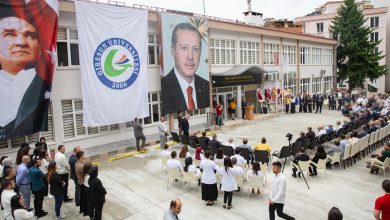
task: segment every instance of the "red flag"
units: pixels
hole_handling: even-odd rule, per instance
[[[279,57],[278,52],[275,52],[274,55],[274,59],[275,63],[274,61],[275,65],[279,65]]]
[[[265,101],[264,96],[263,90],[261,89],[257,89],[257,97],[259,102],[261,102]]]

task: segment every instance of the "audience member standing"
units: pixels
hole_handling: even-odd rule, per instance
[[[23,205],[25,203],[24,199],[22,195],[14,195],[11,199],[11,205],[12,215],[14,218],[14,220],[31,220],[33,219],[33,215],[32,211],[27,210]]]
[[[30,162],[30,157],[26,155],[25,154],[22,158],[22,163],[18,166],[17,171],[16,180],[16,184],[18,185],[20,192],[23,196],[24,200],[24,207],[28,209],[30,209],[30,193],[31,189],[30,184],[31,182],[29,174],[29,171],[27,167]]]
[[[141,149],[139,143],[141,139],[142,141],[142,148],[143,146],[144,148],[146,139],[144,133],[143,134],[143,129],[142,124],[141,124],[139,119],[137,118],[134,119],[133,127],[134,135],[136,139],[136,145],[137,151],[140,151]]]
[[[0,178],[4,177],[3,176],[3,169],[4,171],[3,160],[9,157],[7,156],[2,156],[0,159]]]
[[[45,178],[45,174],[38,168],[41,166],[41,160],[38,156],[33,162],[34,166],[30,168],[29,173],[31,180],[31,186],[32,192],[34,195],[34,203],[35,215],[39,218],[47,215],[47,212],[46,212],[42,209],[44,196],[45,196],[45,185],[43,179]]]
[[[49,163],[49,158],[48,154],[46,150],[42,150],[41,153],[40,157],[41,161],[41,164],[39,168],[44,174],[46,176],[43,179],[43,180],[45,187],[44,191],[44,195],[50,197],[48,198],[53,198],[53,196],[52,195],[48,193],[48,189],[47,174],[47,170]]]
[[[75,186],[75,200],[76,206],[79,206],[80,204],[80,188],[78,184],[77,177],[75,171],[75,165],[77,160],[76,153],[80,151],[80,147],[78,146],[73,149],[73,153],[70,157],[69,159],[70,173],[70,177],[73,181]]]
[[[1,204],[4,209],[4,212],[5,220],[13,220],[12,216],[11,205],[11,198],[16,194],[14,191],[15,183],[14,179],[8,179],[4,178],[2,181],[2,185],[3,191],[1,194]]]
[[[227,158],[224,158],[224,167],[219,169],[218,172],[222,176],[221,183],[221,190],[224,191],[224,203],[223,208],[231,209],[233,207],[232,204],[233,191],[238,189],[236,183],[235,176],[239,175],[239,174],[234,168],[233,170],[233,165],[231,160],[229,157],[225,157]]]
[[[179,109],[177,118],[178,122],[179,136],[183,135],[182,134],[182,119],[183,121],[182,111],[180,110]]]
[[[189,136],[189,120],[190,116],[187,114],[185,118],[183,118],[182,125],[183,135]]]
[[[92,200],[92,197],[89,184],[88,182],[90,177],[89,174],[90,169],[92,168],[92,164],[90,163],[85,163],[83,169],[84,187],[85,187],[84,196],[84,212],[83,216],[85,216],[89,215],[90,219],[93,219],[94,215],[94,214],[91,198]]]
[[[215,173],[218,169],[217,164],[216,166],[215,162],[210,160],[211,152],[212,151],[206,151],[205,154],[205,159],[201,161],[200,166],[201,169],[203,170],[201,179],[202,185],[202,200],[206,201],[206,205],[209,206],[213,205],[215,200],[217,200],[218,196],[218,192]]]
[[[385,195],[382,196],[377,198],[375,202],[375,205],[373,213],[376,220],[381,220],[379,219],[385,220],[389,220],[390,218],[390,180],[387,179],[382,182],[382,188],[385,192]]]
[[[84,181],[83,169],[84,165],[84,152],[82,151],[80,151],[76,153],[77,160],[75,164],[75,171],[79,189],[80,187],[80,202],[79,200],[80,208],[80,213],[83,213],[84,211],[85,206],[84,199],[85,201],[84,194],[85,192]]]
[[[281,173],[281,166],[282,166],[280,162],[274,162],[272,165],[272,169],[275,176],[273,180],[272,186],[272,190],[269,199],[269,214],[270,220],[275,220],[275,210],[277,211],[277,215],[281,218],[290,220],[294,220],[296,219],[284,213],[283,210],[285,201],[286,191],[286,179],[283,173]]]
[[[235,98],[232,98],[231,103],[230,101],[231,116],[232,120],[235,120],[236,108],[237,106]]]
[[[165,124],[165,117],[163,116],[161,116],[160,121],[158,127],[159,131],[160,143],[160,149],[163,150],[165,143],[166,145],[167,139],[168,131]]]
[[[179,220],[178,215],[181,211],[182,205],[182,203],[180,199],[174,199],[176,200],[172,200],[170,204],[170,209],[164,212],[163,220]]]
[[[89,174],[90,177],[88,182],[89,182],[90,189],[92,202],[93,207],[95,212],[94,216],[94,220],[101,220],[102,218],[102,214],[103,206],[105,202],[105,196],[107,193],[100,180],[98,177],[98,168],[99,167],[95,166],[90,169]]]
[[[41,137],[40,140],[41,145],[42,143],[42,149],[47,151],[48,149],[48,148],[45,137]]]
[[[26,156],[30,155],[30,148],[28,143],[22,143],[20,148],[17,153],[16,161],[16,165],[20,165],[22,162],[22,157],[28,155]]]
[[[74,199],[70,199],[68,196],[68,188],[69,176],[70,166],[65,156],[65,146],[63,145],[59,145],[58,147],[58,151],[55,156],[55,160],[57,167],[57,172],[61,177],[62,181],[66,182],[65,183],[64,190],[64,202],[70,202]]]
[[[62,203],[64,199],[64,188],[66,185],[65,181],[62,180],[61,175],[57,173],[56,162],[51,162],[48,167],[48,174],[47,176],[50,187],[50,193],[54,196],[55,202],[55,207],[56,219],[59,220],[66,217],[64,214],[61,214],[61,209]]]
[[[218,102],[216,106],[216,123],[218,126],[222,126],[222,117],[223,105],[222,105]]]

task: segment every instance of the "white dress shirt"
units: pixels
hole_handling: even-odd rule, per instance
[[[197,167],[194,165],[189,165],[188,168],[188,172],[194,172],[196,177],[200,177],[199,176],[201,173],[199,168],[195,168]]]
[[[233,143],[226,142],[224,145],[226,146],[230,146],[235,150],[237,146],[238,145],[236,145]]]
[[[34,213],[32,211],[30,212],[25,209],[18,209],[14,211],[15,220],[30,220],[34,219],[33,216],[34,218]]]
[[[286,179],[284,174],[282,173],[278,173],[280,174],[275,175],[272,185],[272,190],[269,199],[274,203],[279,203],[284,204],[285,200],[286,192]]]
[[[10,206],[11,199],[16,193],[12,190],[4,189],[4,190],[1,195],[1,203],[4,209],[4,215],[6,220],[13,220],[12,214],[11,211],[11,204]]]
[[[57,152],[55,156],[55,160],[57,168],[57,170],[56,170],[58,174],[65,174],[69,172],[70,171],[70,167],[68,162],[64,154],[60,152]]]
[[[241,155],[237,154],[236,154],[233,156],[232,155],[232,159],[233,157],[236,158],[237,160],[237,165],[239,166],[246,163],[246,160]]]
[[[162,158],[165,157],[171,157],[171,151],[163,149],[160,153],[160,154]]]
[[[197,100],[195,84],[195,77],[190,84],[185,80],[181,77],[181,76],[177,71],[175,67],[174,70],[176,77],[177,78],[183,94],[185,98],[187,108],[188,106],[188,102],[187,89],[190,85],[193,88],[192,93],[192,97],[195,105],[195,109],[197,109]]]
[[[167,162],[167,168],[177,168],[181,171],[183,171],[183,167],[180,161],[176,159],[168,159]]]
[[[14,120],[17,116],[18,110],[25,93],[36,75],[36,72],[34,68],[29,69],[21,71],[15,75],[9,73],[4,70],[0,70],[0,110],[1,114],[0,121],[0,126],[5,126]]]
[[[201,179],[202,183],[207,184],[215,184],[216,182],[216,176],[214,171],[217,171],[218,169],[218,168],[214,161],[212,161],[209,159],[203,159],[200,164],[200,168],[203,170]]]
[[[319,136],[326,134],[326,130],[324,129],[322,129],[322,131],[321,129],[317,135],[317,137],[321,137]]]
[[[244,177],[245,173],[244,170],[240,166],[234,165],[233,164],[233,168],[230,169],[235,170],[236,173],[238,173],[238,175],[243,175]]]

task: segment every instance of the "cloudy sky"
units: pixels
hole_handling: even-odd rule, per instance
[[[252,11],[263,13],[265,18],[273,18],[280,19],[284,18],[291,19],[302,16],[314,11],[315,8],[328,1],[333,1],[331,0],[252,0]],[[243,12],[247,10],[247,0],[204,0],[207,15],[225,18],[243,20]],[[127,5],[136,4],[158,7],[203,14],[203,5],[202,0],[119,0],[121,1],[125,1]]]

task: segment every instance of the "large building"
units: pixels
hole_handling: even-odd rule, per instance
[[[295,18],[294,23],[302,26],[303,33],[328,38],[334,38],[331,27],[333,18],[337,16],[337,11],[343,3],[343,1],[330,1],[315,9],[315,11],[305,16]],[[387,40],[390,36],[387,36],[387,15],[388,7],[374,7],[370,1],[365,0],[356,2],[362,10],[364,16],[367,20],[365,25],[372,28],[373,32],[370,37],[370,41],[381,41],[377,49],[378,51],[382,51],[382,55],[386,56],[378,63],[381,65],[386,65],[390,68],[390,62],[386,62],[387,53],[389,45]],[[372,81],[367,79],[367,84],[372,86],[378,90],[378,92],[386,92],[390,91],[390,75],[388,74]]]
[[[294,94],[302,93],[327,92],[332,90],[335,75],[334,60],[336,41],[331,39],[311,35],[294,33],[265,28],[254,24],[249,24],[242,22],[152,7],[134,5],[141,10],[148,10],[149,54],[148,61],[149,117],[143,119],[145,135],[157,133],[157,124],[161,115],[161,95],[159,53],[159,36],[158,13],[172,13],[190,16],[201,16],[208,19],[209,43],[209,62],[212,84],[211,100],[218,101],[224,104],[225,119],[227,115],[227,106],[229,98],[236,97],[238,105],[238,115],[240,115],[241,98],[245,96],[247,101],[255,105],[255,112],[259,112],[259,107],[256,95],[257,88],[265,88],[282,83],[284,88],[291,89]],[[14,153],[22,142],[27,141],[31,143],[36,142],[39,136],[45,136],[50,146],[65,144],[69,149],[79,145],[85,148],[126,140],[133,137],[132,122],[96,127],[83,127],[81,80],[78,44],[78,32],[76,24],[75,6],[73,1],[61,1],[60,7],[57,49],[58,59],[54,77],[49,115],[49,131],[24,137],[16,138],[0,142],[0,153]],[[215,109],[211,108],[194,110],[190,121],[191,125],[207,123]],[[233,80],[248,73],[256,74],[260,77],[252,83],[244,85]],[[172,114],[170,128],[177,128],[176,120]],[[230,81],[227,87],[219,85],[220,80]],[[245,13],[249,16],[257,16],[252,13]]]

